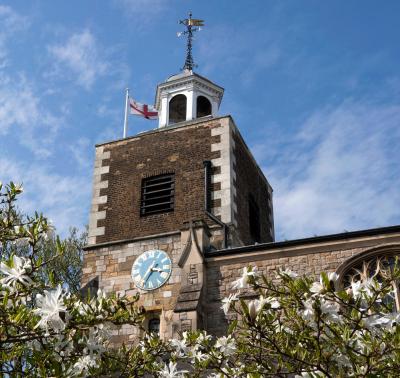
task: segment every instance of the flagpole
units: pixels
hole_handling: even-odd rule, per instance
[[[129,98],[129,88],[126,88],[125,110],[124,121],[123,138],[126,138],[127,134],[128,120],[128,116]]]

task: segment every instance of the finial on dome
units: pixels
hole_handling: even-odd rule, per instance
[[[184,65],[182,70],[192,71],[194,67],[198,67],[194,62],[192,54],[192,46],[193,32],[200,31],[202,26],[204,26],[204,20],[198,19],[192,19],[192,14],[193,13],[189,12],[189,18],[179,21],[179,23],[186,26],[186,30],[182,32],[177,33],[178,37],[183,35],[187,35],[187,46],[186,57]]]

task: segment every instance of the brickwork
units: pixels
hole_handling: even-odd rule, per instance
[[[211,135],[211,129],[219,126],[219,121],[208,121],[190,126],[179,128],[165,129],[161,131],[144,134],[133,138],[107,144],[99,147],[110,154],[109,167],[109,172],[102,175],[102,179],[108,181],[108,187],[101,190],[101,194],[107,197],[107,203],[100,205],[100,210],[106,211],[106,217],[97,221],[97,227],[104,227],[104,234],[97,236],[96,242],[100,243],[128,239],[150,235],[155,233],[168,232],[179,230],[185,222],[195,219],[206,219],[204,212],[204,172],[203,161],[220,157],[220,151],[211,151],[211,144],[219,141],[220,137]],[[144,177],[171,172],[175,173],[175,207],[173,212],[143,216],[140,216],[141,183]]]
[[[237,208],[237,218],[241,220],[238,229],[239,237],[245,245],[253,244],[256,240],[252,238],[250,230],[249,213],[249,199],[250,193],[258,206],[259,211],[260,239],[258,242],[268,242],[274,240],[272,204],[272,189],[258,166],[255,162],[249,150],[238,132],[234,132],[233,137],[235,148],[234,150],[235,160],[234,170],[235,174],[235,183],[236,189],[235,193]]]

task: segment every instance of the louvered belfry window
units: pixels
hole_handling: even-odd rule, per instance
[[[170,173],[171,174],[166,174],[149,177],[142,180],[142,184],[141,203],[140,212],[142,216],[152,214],[162,213],[166,212],[173,211],[174,207],[174,193],[175,191],[174,174]]]

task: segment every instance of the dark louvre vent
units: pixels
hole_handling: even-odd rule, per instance
[[[259,207],[257,203],[252,195],[249,195],[248,206],[249,204],[249,222],[250,234],[254,242],[260,242],[260,224]]]
[[[163,175],[155,176],[143,179],[142,184],[141,211],[142,216],[150,214],[162,213],[164,212],[173,211],[174,207],[174,174],[167,174]]]

